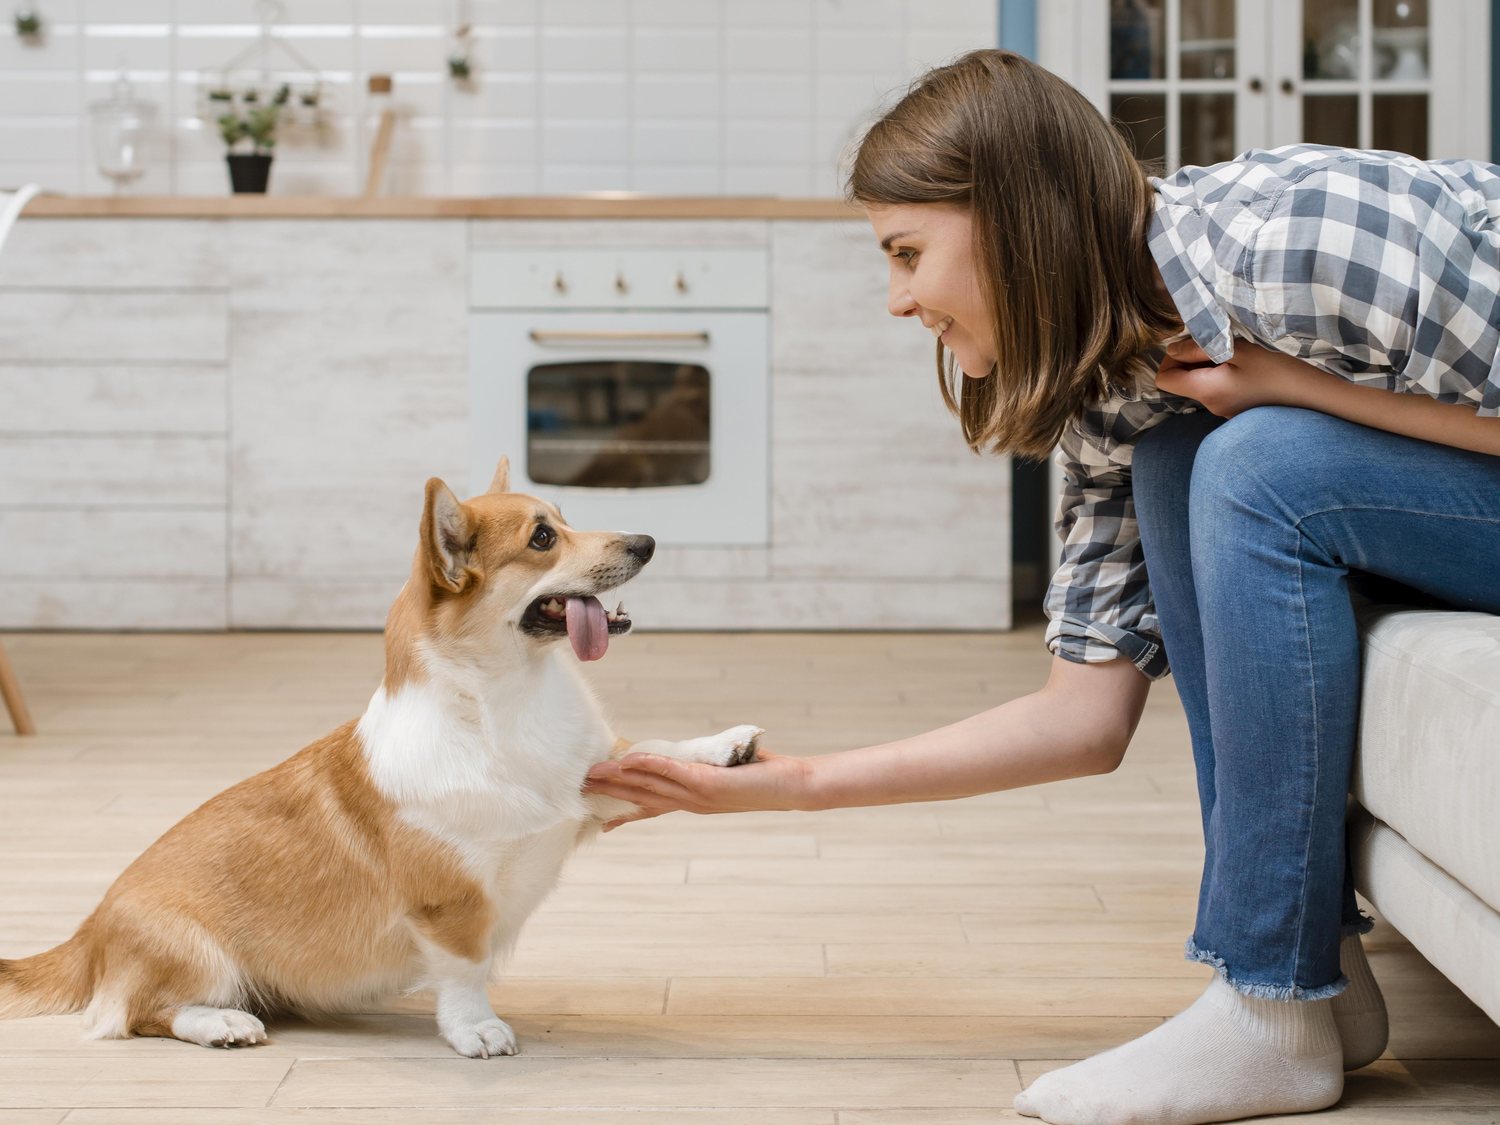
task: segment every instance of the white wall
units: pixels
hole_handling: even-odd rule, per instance
[[[966,50],[998,43],[997,0],[286,0],[281,33],[322,72],[333,105],[329,129],[290,131],[278,146],[271,191],[278,194],[358,192],[373,128],[366,109],[365,78],[371,72],[393,74],[400,122],[386,190],[396,193],[478,195],[623,190],[670,194],[835,195],[837,155],[869,112],[925,69]],[[196,118],[200,78],[213,85],[220,67],[259,35],[254,0],[27,0],[47,21],[45,40],[35,47],[17,40],[10,23],[15,1],[0,11],[0,185],[32,181],[66,193],[108,193],[112,188],[92,164],[87,104],[107,95],[121,66],[160,113],[146,176],[129,190],[138,194],[224,194],[228,183],[217,130]],[[445,61],[460,11],[475,25],[476,88],[459,90],[447,76]],[[276,78],[300,79],[300,72],[277,70]]]

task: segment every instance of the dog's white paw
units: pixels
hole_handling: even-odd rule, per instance
[[[227,1048],[258,1045],[268,1041],[264,1025],[258,1018],[242,1010],[213,1008],[204,1006],[185,1006],[173,1017],[172,1032],[179,1039],[205,1046]]]
[[[751,725],[739,725],[700,740],[702,744],[701,755],[694,759],[708,764],[727,767],[745,764],[755,760],[760,736],[765,733],[764,729]]]
[[[444,1037],[458,1054],[472,1058],[487,1058],[518,1053],[518,1044],[515,1034],[508,1024],[496,1017],[446,1032]]]

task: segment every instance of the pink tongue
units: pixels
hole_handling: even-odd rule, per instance
[[[608,645],[608,629],[606,615],[602,605],[597,598],[590,596],[582,598],[568,597],[566,605],[566,621],[569,638],[576,655],[582,661],[596,660],[605,655]]]

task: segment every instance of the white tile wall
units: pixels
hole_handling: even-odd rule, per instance
[[[375,119],[364,90],[369,72],[393,73],[399,122],[387,191],[465,195],[617,190],[691,194],[837,195],[839,155],[864,121],[929,66],[998,41],[998,0],[287,0],[280,35],[320,71],[331,112],[326,128],[286,130],[279,145],[270,188],[275,194],[352,193],[361,187]],[[255,0],[43,0],[46,34],[41,45],[25,45],[0,19],[0,186],[30,181],[67,193],[108,193],[113,187],[93,168],[87,105],[105,96],[122,67],[159,112],[146,175],[128,190],[138,193],[223,194],[229,189],[217,130],[194,117],[199,86],[259,35]],[[453,29],[461,17],[471,21],[476,81],[467,89],[452,84],[444,69]],[[305,79],[291,56],[272,52],[274,78]]]

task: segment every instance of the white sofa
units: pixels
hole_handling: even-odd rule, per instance
[[[1359,609],[1364,659],[1358,750],[1353,778],[1350,840],[1357,888],[1377,912],[1495,1021],[1500,1024],[1500,616],[1472,612],[1367,604]]]

